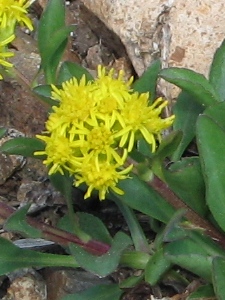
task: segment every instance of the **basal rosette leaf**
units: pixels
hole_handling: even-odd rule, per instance
[[[197,124],[197,140],[200,158],[204,176],[206,188],[206,200],[209,208],[215,219],[221,228],[225,231],[225,220],[224,216],[225,206],[225,187],[224,183],[225,179],[225,170],[223,162],[223,158],[225,153],[225,129],[218,125],[216,121],[209,116],[203,115],[199,117]]]
[[[176,85],[186,92],[193,96],[195,101],[202,105],[206,107],[215,104],[221,100],[219,96],[213,87],[205,77],[201,74],[195,72],[189,69],[172,67],[171,68],[163,69],[159,74],[159,76],[167,81]]]

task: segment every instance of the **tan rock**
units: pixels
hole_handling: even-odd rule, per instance
[[[93,12],[112,30],[120,37],[127,50],[128,54],[137,73],[141,75],[154,58],[160,57],[162,61],[163,67],[172,66],[185,67],[190,68],[207,76],[209,68],[211,62],[215,51],[221,43],[225,36],[225,22],[224,13],[225,5],[224,1],[218,1],[206,0],[202,1],[170,0],[138,0],[83,0],[84,4]],[[161,89],[167,97],[174,97],[174,93],[170,85],[161,84]]]

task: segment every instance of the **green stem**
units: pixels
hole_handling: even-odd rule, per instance
[[[120,264],[121,264],[128,267],[138,269],[145,269],[146,266],[149,260],[150,256],[149,254],[138,251],[127,251],[123,253],[120,260]]]
[[[140,251],[148,253],[149,252],[149,248],[148,243],[142,228],[141,227],[133,210],[126,205],[121,201],[116,199],[116,197],[113,197],[115,202],[123,215],[126,221],[130,231],[131,235],[135,248],[136,251]]]

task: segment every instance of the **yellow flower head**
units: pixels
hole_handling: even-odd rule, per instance
[[[47,122],[46,121],[47,136],[38,136],[39,139],[45,141],[46,147],[44,151],[35,152],[36,155],[46,155],[47,157],[44,162],[49,168],[49,175],[58,171],[62,173],[66,170],[74,177],[76,187],[85,182],[88,188],[85,198],[90,197],[93,190],[98,190],[100,200],[105,199],[106,194],[110,189],[116,193],[121,194],[124,192],[117,187],[118,182],[128,177],[132,167],[125,168],[123,167],[129,153],[133,148],[136,140],[142,137],[151,145],[152,151],[155,151],[156,145],[156,139],[160,140],[161,131],[169,127],[173,121],[173,116],[165,119],[161,119],[160,115],[167,102],[159,98],[151,105],[149,105],[149,93],[144,93],[140,94],[132,90],[131,86],[133,79],[126,81],[122,70],[116,77],[112,69],[108,73],[104,67],[99,66],[98,71],[98,75],[95,80],[87,82],[84,75],[80,80],[73,78],[63,83],[61,88],[52,85],[52,98],[58,101],[59,106],[54,106]]]
[[[168,102],[163,100],[162,98],[158,98],[152,105],[148,105],[149,97],[148,93],[137,94],[139,93],[133,93],[131,97],[127,102],[125,107],[121,110],[121,114],[119,118],[120,123],[122,128],[116,135],[116,137],[121,137],[119,146],[122,147],[127,144],[128,150],[129,153],[133,148],[136,134],[141,134],[144,138],[152,147],[152,151],[154,152],[156,148],[156,144],[155,137],[163,130],[171,126],[174,119],[174,115],[166,119],[162,119],[160,116],[162,109],[166,106]]]
[[[9,31],[10,33],[14,32],[14,29],[16,22],[26,26],[29,30],[33,30],[33,27],[31,21],[27,15],[27,9],[30,5],[32,1],[24,0],[0,0],[0,30],[4,29]]]
[[[78,173],[75,176],[76,180],[75,185],[78,186],[82,183],[87,183],[88,189],[85,195],[85,199],[91,196],[92,191],[95,190],[99,191],[99,199],[104,200],[107,192],[111,189],[116,193],[122,195],[123,191],[116,186],[119,180],[122,180],[128,178],[128,173],[132,170],[132,166],[122,170],[119,170],[119,164],[113,164],[108,161],[104,161],[100,163],[97,168],[94,159],[87,158],[81,166],[82,167],[77,169]]]
[[[7,47],[6,47],[8,44],[9,43],[15,38],[15,35],[11,35],[10,37],[6,39],[1,42],[0,43],[0,65],[2,65],[4,67],[9,68],[13,66],[12,64],[5,60],[8,58],[13,56],[14,54],[11,52],[7,51]],[[0,75],[0,79],[2,79],[3,78],[1,74]]]

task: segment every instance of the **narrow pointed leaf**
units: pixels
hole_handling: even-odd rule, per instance
[[[196,132],[196,123],[198,115],[203,112],[204,108],[202,105],[195,101],[192,95],[183,91],[178,97],[176,102],[173,108],[173,112],[175,115],[175,119],[173,125],[173,129],[177,131],[178,130],[182,132],[182,137],[180,142],[178,146],[175,150],[172,156],[173,161],[179,160],[182,155],[188,146],[195,136]]]
[[[11,242],[1,237],[0,238],[0,249],[1,247],[0,256],[0,276],[22,268],[41,267],[56,267],[60,266],[69,267],[78,267],[78,265],[73,257],[64,255],[49,254],[45,253],[37,252],[32,250],[22,249],[16,246]]]
[[[206,107],[212,105],[221,100],[217,94],[213,87],[209,82],[203,75],[188,69],[172,67],[173,68],[163,69],[158,75],[167,81],[176,85],[193,96],[195,101],[202,105]]]
[[[34,88],[33,91],[38,97],[46,103],[51,106],[58,106],[59,102],[57,100],[53,100],[51,97],[51,95],[52,89],[50,85],[39,85]]]
[[[84,68],[80,65],[79,64],[67,61],[65,62],[63,62],[60,68],[58,78],[58,84],[62,84],[63,82],[68,80],[74,77],[79,80],[80,80],[83,75],[85,75],[87,81],[90,81],[94,79],[92,75]]]
[[[149,283],[151,285],[155,285],[163,276],[167,271],[171,268],[172,264],[164,254],[164,252],[162,248],[161,248],[155,252],[149,260],[149,261],[145,269],[145,281]]]
[[[17,137],[19,138],[14,138],[7,141],[1,146],[0,147],[0,151],[7,154],[12,155],[21,155],[26,157],[41,158],[43,158],[39,156],[35,156],[34,153],[36,151],[40,151],[44,150],[45,146],[45,144],[41,141],[39,139],[33,138],[21,137]]]
[[[9,217],[4,225],[4,227],[7,231],[11,231],[20,233],[28,237],[37,238],[41,238],[42,234],[42,232],[28,224],[26,220],[26,216],[28,212],[30,205],[26,205],[18,210]]]
[[[47,60],[49,59],[48,54],[48,47],[52,47],[51,43],[51,39],[55,32],[56,32],[60,29],[65,26],[65,8],[64,1],[62,0],[50,0],[47,5],[41,17],[38,29],[38,46],[42,61],[42,64],[45,65]],[[54,45],[55,47],[58,45]]]
[[[161,64],[160,60],[155,60],[150,66],[139,79],[134,82],[133,87],[134,90],[140,93],[144,93],[149,92],[150,94],[150,102],[152,103],[154,100],[156,96],[156,86],[158,78],[158,75],[161,69]]]

